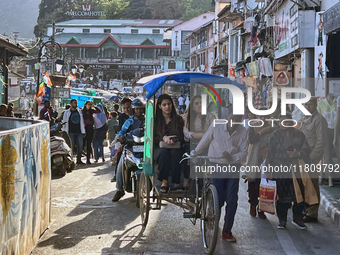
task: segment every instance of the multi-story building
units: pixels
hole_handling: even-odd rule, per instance
[[[189,53],[190,55],[190,44],[189,39],[187,36],[205,24],[211,22],[214,18],[214,13],[210,12],[206,12],[198,16],[174,26],[165,31],[163,41],[167,43],[171,49],[170,54],[161,58],[162,71],[180,71],[192,69],[190,67]]]
[[[108,81],[115,78],[127,80],[131,80],[138,76],[156,73],[161,69],[160,57],[169,55],[170,51],[169,45],[163,41],[163,34],[165,30],[180,23],[180,20],[113,20],[85,19],[74,19],[55,24],[55,41],[60,44],[68,58],[73,59],[74,64],[83,65],[86,71],[86,76],[92,74],[103,80]],[[48,36],[52,36],[54,27],[51,25],[48,26]]]

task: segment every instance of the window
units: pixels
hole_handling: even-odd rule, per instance
[[[135,57],[135,49],[131,49],[127,48],[129,49],[124,49],[124,57],[127,58],[134,59]]]
[[[131,33],[134,34],[138,34],[138,29],[131,29]]]
[[[176,69],[176,62],[174,60],[170,60],[168,63],[168,69]]]
[[[152,30],[153,34],[159,34],[160,33],[160,29],[154,29]]]
[[[104,33],[111,33],[111,29],[104,29]]]
[[[61,33],[65,30],[63,28],[56,28],[56,33]]]
[[[142,52],[142,58],[147,59],[153,59],[154,57],[154,49],[143,49]]]
[[[90,29],[83,29],[83,33],[90,33]]]
[[[86,48],[85,53],[85,58],[96,58],[98,57],[98,53],[97,48]]]

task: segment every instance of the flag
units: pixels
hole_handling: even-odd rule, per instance
[[[36,101],[38,105],[40,105],[43,99],[43,97],[45,94],[45,84],[44,79],[39,86],[39,88],[38,92],[35,96],[35,101]]]
[[[76,77],[72,74],[70,73],[67,78],[65,86],[65,88],[69,87],[67,88],[71,88],[71,81],[75,81],[76,79]]]
[[[43,82],[49,87],[53,86],[52,85],[52,83],[50,77],[47,72],[46,72],[43,78]]]

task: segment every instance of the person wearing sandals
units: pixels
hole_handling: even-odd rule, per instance
[[[260,167],[262,163],[267,157],[269,141],[272,135],[276,128],[271,126],[269,122],[264,120],[269,119],[269,116],[257,116],[257,119],[261,119],[263,122],[252,123],[256,127],[249,127],[248,131],[249,143],[250,143],[248,156],[247,161],[247,166],[256,166]],[[250,172],[247,173],[249,204],[250,202],[250,215],[255,218],[257,213],[260,219],[266,219],[265,213],[257,209],[258,203],[261,178],[261,172]],[[257,110],[267,110],[267,107],[262,106]]]
[[[196,94],[191,100],[188,108],[186,112],[183,117],[184,121],[184,130],[183,128],[185,142],[182,146],[185,152],[190,153],[190,144],[195,147],[208,129],[213,121],[216,117],[215,115],[209,112],[205,115],[202,115],[201,110],[201,96]],[[183,187],[187,187],[190,173],[190,167],[186,161],[181,163],[184,174]]]
[[[158,178],[162,183],[160,191],[162,193],[167,193],[169,189],[168,182],[168,178],[170,171],[172,174],[172,182],[175,188],[180,186],[180,179],[181,169],[179,163],[181,159],[182,153],[181,145],[184,141],[184,136],[183,132],[184,122],[183,118],[177,114],[172,98],[166,94],[159,95],[157,102],[155,123],[156,121],[156,131],[155,146],[154,157],[158,165],[159,174]]]
[[[98,163],[99,157],[103,157],[102,158],[103,163],[105,161],[104,154],[103,146],[103,142],[106,137],[107,131],[108,129],[106,121],[107,121],[105,113],[102,104],[101,106],[100,104],[96,106],[102,111],[99,113],[94,113],[94,121],[95,127],[93,139],[95,163]]]

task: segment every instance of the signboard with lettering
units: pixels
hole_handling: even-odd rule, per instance
[[[172,31],[172,51],[181,51],[181,31]]]
[[[338,3],[324,13],[324,32],[326,35],[336,30],[340,29],[340,14],[339,16],[340,10],[340,3]]]
[[[296,26],[293,25],[297,23],[295,20],[297,13],[294,9],[294,5],[291,1],[287,1],[286,3],[281,6],[278,12],[275,17],[274,30],[274,45],[277,49],[275,52],[275,58],[279,58],[288,54],[292,51],[291,48],[291,35],[293,29],[296,34],[297,30]]]
[[[82,5],[82,10],[74,11],[68,11],[67,10],[66,15],[71,16],[77,18],[92,18],[105,16],[105,12],[103,11],[95,11],[91,10],[92,6],[90,5]]]
[[[98,61],[99,62],[114,63],[122,63],[122,58],[99,58]]]

